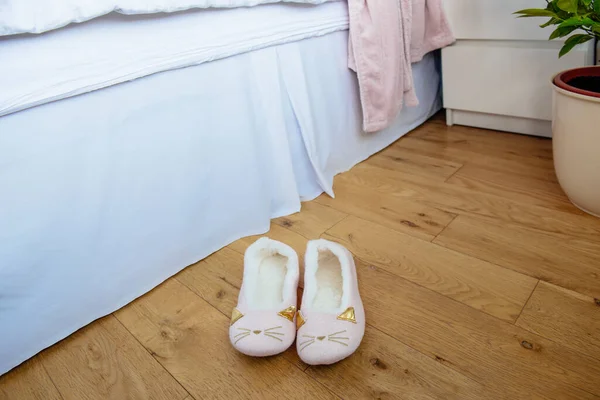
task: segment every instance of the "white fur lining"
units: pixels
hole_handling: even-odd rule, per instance
[[[243,282],[245,299],[248,306],[254,309],[284,309],[294,304],[288,304],[290,297],[294,297],[299,273],[297,253],[290,247],[278,241],[262,237],[246,249]]]
[[[351,287],[354,274],[353,271],[353,262],[351,254],[342,246],[336,243],[323,239],[308,242],[305,258],[305,273],[304,292],[302,308],[318,311],[341,313],[349,306]],[[336,277],[331,274],[318,275],[319,265],[319,253],[323,251],[329,251],[338,259],[341,269],[342,289],[341,298],[337,299],[323,299],[323,293],[319,294],[319,287],[326,292],[325,295],[338,296]],[[318,282],[318,279],[330,279],[333,281],[325,282]],[[337,307],[333,308],[334,300]]]

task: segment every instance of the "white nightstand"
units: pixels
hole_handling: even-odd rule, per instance
[[[594,64],[594,46],[592,42],[580,46],[558,60],[558,52],[563,42],[546,40],[554,28],[540,29],[539,25],[545,22],[546,18],[516,18],[512,13],[523,8],[545,7],[545,0],[444,0],[445,9],[458,42],[442,50],[442,62],[444,105],[447,111],[447,123],[493,129],[542,136],[551,136],[552,91],[550,81],[555,74],[565,69]]]

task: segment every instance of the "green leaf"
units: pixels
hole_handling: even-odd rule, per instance
[[[574,27],[589,26],[596,24],[596,22],[589,18],[585,17],[586,18],[578,17],[573,17],[566,20],[559,25],[559,28],[562,28],[574,26]]]
[[[553,11],[542,9],[525,9],[516,12],[513,14],[520,14],[519,18],[520,17],[556,17],[556,15]]]
[[[560,24],[563,20],[556,18],[551,18],[550,20],[540,26],[540,28],[545,28],[552,25],[556,25]]]
[[[553,31],[548,40],[552,40],[557,38],[561,38],[568,35],[578,28],[575,26],[559,27],[555,30]]]
[[[556,4],[557,0],[552,0],[548,5],[546,9],[553,12],[557,15],[557,17],[563,20],[565,20],[571,17],[572,16],[571,14],[560,9]]]
[[[592,36],[584,34],[578,34],[570,37],[566,40],[564,45],[561,49],[559,53],[559,58],[563,56],[572,50],[575,46],[586,42],[594,38]]]
[[[577,13],[578,9],[578,4],[579,4],[578,0],[557,0],[556,5],[562,10],[571,13]]]

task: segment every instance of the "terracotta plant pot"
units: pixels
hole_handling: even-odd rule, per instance
[[[553,81],[554,92],[553,99],[553,151],[555,168],[559,183],[573,204],[588,213],[600,217],[600,93],[581,89],[582,77],[596,77],[591,79],[600,80],[600,66],[573,69],[558,74]]]

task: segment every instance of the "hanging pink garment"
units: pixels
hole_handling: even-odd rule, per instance
[[[368,132],[374,132],[385,128],[393,122],[404,105],[413,106],[419,104],[413,86],[411,63],[419,61],[426,53],[447,46],[455,41],[446,19],[441,0],[348,0],[350,20],[349,67],[356,71],[358,77],[363,115],[363,129]]]

